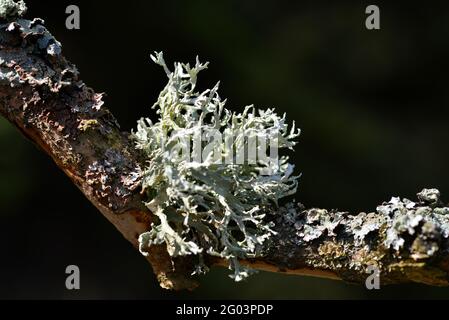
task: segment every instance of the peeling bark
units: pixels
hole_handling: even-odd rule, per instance
[[[0,18],[0,113],[52,158],[56,164],[115,227],[137,248],[139,234],[150,229],[153,216],[143,204],[140,189],[141,170],[145,160],[136,148],[129,134],[122,132],[116,120],[103,104],[102,95],[94,92],[81,81],[78,70],[62,56],[60,43],[44,28],[42,19],[27,20],[11,17],[12,11],[8,9],[6,18]],[[353,215],[343,212],[320,209],[305,209],[299,205],[289,204],[268,214],[268,218],[275,222],[277,234],[267,244],[263,258],[246,260],[241,263],[263,270],[341,279],[349,282],[364,283],[367,276],[365,270],[371,264],[381,269],[381,283],[419,282],[434,285],[448,285],[449,263],[448,245],[449,229],[449,208],[442,206],[437,190],[428,190],[418,195],[417,202],[395,198],[377,208],[376,212]],[[186,258],[170,258],[164,246],[154,246],[149,249],[148,259],[162,287],[173,289],[192,289],[198,284],[190,275],[193,268],[193,260]],[[224,265],[225,261],[210,257],[208,263],[212,265]]]

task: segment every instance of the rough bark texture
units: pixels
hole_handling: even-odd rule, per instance
[[[22,133],[46,152],[108,220],[137,248],[139,234],[150,229],[152,215],[142,203],[140,192],[140,170],[145,160],[134,147],[128,133],[121,132],[117,121],[103,105],[101,94],[96,93],[81,81],[77,69],[62,56],[60,45],[46,29],[40,19],[28,20],[17,18],[13,10],[0,19],[0,113],[18,128]],[[442,206],[437,190],[426,190],[419,194],[416,202],[396,198],[380,206],[374,213],[353,215],[347,213],[320,209],[305,209],[298,205],[290,204],[274,211],[268,218],[275,221],[277,234],[267,244],[264,257],[241,262],[257,269],[340,279],[363,284],[367,276],[366,268],[371,265],[379,267],[382,284],[390,283],[419,282],[434,285],[448,285],[449,275],[449,209]],[[149,249],[148,259],[162,287],[175,289],[194,288],[197,282],[190,276],[193,266],[189,258],[171,260],[163,246],[154,246]],[[224,261],[210,257],[209,264],[225,265]]]
[[[139,192],[140,166],[143,160],[126,133],[121,132],[118,123],[108,110],[103,106],[102,95],[95,92],[80,80],[78,70],[61,55],[61,46],[43,26],[43,21],[39,19],[30,20],[18,19],[13,21],[0,21],[0,113],[13,124],[27,137],[49,155],[86,196],[121,233],[137,248],[139,235],[150,228],[151,216],[143,204]],[[151,249],[148,258],[162,286],[169,288],[190,288],[195,286],[195,282],[188,277],[190,273],[184,269],[189,266],[187,262],[172,263],[164,247],[156,246]]]

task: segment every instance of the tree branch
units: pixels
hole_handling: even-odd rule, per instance
[[[117,121],[103,105],[102,95],[94,92],[81,81],[77,69],[61,55],[61,46],[45,28],[41,19],[28,20],[16,18],[17,14],[9,12],[0,19],[0,113],[52,158],[56,164],[115,227],[137,248],[139,235],[151,228],[152,215],[143,204],[140,189],[141,169],[146,161],[134,146],[129,134],[121,132]],[[449,219],[449,209],[442,206],[436,191],[428,190],[420,194],[417,203],[396,199],[381,206],[374,213],[353,215],[341,212],[318,209],[305,210],[302,206],[290,204],[275,210],[267,216],[275,222],[276,235],[268,242],[262,258],[240,261],[256,269],[339,279],[360,283],[365,282],[367,266],[374,265],[380,269],[382,283],[419,282],[434,285],[447,285],[449,269],[448,253]],[[190,275],[193,269],[193,258],[170,258],[164,246],[152,246],[147,257],[162,287],[174,289],[195,288],[196,282]],[[210,257],[208,263],[212,265],[226,265],[224,260]]]
[[[277,234],[268,245],[267,253],[263,259],[249,260],[245,263],[257,269],[338,279],[353,283],[364,283],[371,273],[367,273],[368,267],[377,267],[382,285],[414,282],[438,286],[448,286],[449,264],[449,208],[442,205],[439,192],[435,189],[423,189],[415,203],[407,199],[394,198],[378,206],[375,212],[353,215],[335,210],[315,209],[304,209],[301,204],[296,205],[290,204],[280,209],[275,220]]]
[[[79,71],[61,55],[61,46],[45,28],[41,19],[32,20],[18,19],[13,21],[0,21],[0,113],[52,158],[57,165],[116,228],[137,248],[139,235],[149,229],[152,217],[143,204],[140,195],[140,167],[144,160],[136,149],[126,133],[121,132],[118,123],[108,110],[103,106],[102,95],[96,93],[79,79]],[[185,259],[178,259],[173,263],[163,246],[153,246],[147,258],[163,287],[176,289],[195,287],[195,281],[191,279],[185,269],[191,269],[190,262]]]

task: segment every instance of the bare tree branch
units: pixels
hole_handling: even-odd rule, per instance
[[[141,169],[146,161],[135,147],[128,133],[122,133],[116,120],[103,104],[102,95],[94,92],[80,80],[78,70],[62,56],[60,45],[46,29],[41,19],[27,20],[15,17],[20,13],[10,11],[0,19],[0,113],[52,158],[56,164],[100,211],[134,246],[138,246],[138,236],[151,228],[152,216],[142,202],[140,183]],[[243,264],[262,270],[340,279],[363,284],[367,276],[366,267],[373,265],[380,269],[382,283],[420,282],[432,285],[447,285],[449,269],[448,239],[449,233],[449,208],[442,206],[437,190],[423,190],[416,202],[395,199],[378,207],[374,213],[353,215],[342,212],[319,209],[305,209],[299,205],[290,204],[274,210],[267,218],[275,222],[276,235],[267,243],[263,258],[247,259]],[[174,289],[195,288],[196,282],[191,276],[193,262],[187,258],[170,258],[164,246],[151,246],[148,258],[162,287]],[[211,257],[207,262],[211,265],[225,265],[226,261]]]

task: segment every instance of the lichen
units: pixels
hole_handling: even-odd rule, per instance
[[[78,72],[74,66],[65,64],[66,68],[59,73],[48,65],[39,64],[27,56],[28,50],[47,60],[56,59],[60,56],[62,48],[61,44],[52,36],[44,26],[44,21],[41,19],[28,20],[24,19],[17,19],[8,23],[0,20],[1,41],[12,42],[22,49],[20,50],[5,50],[0,61],[0,83],[18,87],[26,84],[37,85],[46,85],[53,92],[58,92],[61,88],[74,85],[73,78],[77,78]]]
[[[296,223],[297,234],[303,241],[308,242],[319,238],[323,235],[333,236],[335,235],[334,231],[339,224],[343,221],[343,217],[341,213],[337,213],[323,209],[311,209],[303,212],[304,215],[302,220],[298,220]]]
[[[334,210],[316,209],[306,209],[300,204],[288,203],[279,209],[274,230],[278,232],[270,246],[269,262],[277,265],[285,270],[310,268],[331,271],[346,281],[359,283],[365,281],[367,267],[374,266],[379,269],[384,284],[407,282],[411,281],[439,285],[448,285],[446,270],[441,261],[448,252],[449,240],[449,208],[443,206],[438,189],[425,189],[417,194],[417,200],[413,201],[404,198],[394,197],[378,206],[375,212],[366,213],[362,212],[355,215]]]
[[[440,192],[436,189],[425,189],[417,194],[419,202],[418,204],[407,199],[393,198],[387,203],[385,203],[377,208],[378,213],[385,217],[388,227],[386,233],[385,246],[399,252],[406,246],[406,240],[411,237],[415,240],[409,246],[410,256],[415,260],[419,260],[426,259],[435,255],[439,248],[439,240],[441,236],[447,238],[448,236],[447,232],[448,220],[445,214],[447,208],[431,208],[440,202]]]
[[[7,19],[7,20],[12,19],[23,16],[26,13],[27,9],[25,2],[22,0],[0,0],[0,18]]]
[[[418,283],[433,285],[446,286],[448,285],[447,274],[441,270],[434,267],[430,267],[423,262],[418,262],[405,260],[397,263],[392,264],[389,268],[389,272],[400,272],[406,275],[408,279]]]
[[[361,270],[365,270],[367,266],[375,266],[380,269],[381,265],[381,259],[385,256],[385,252],[381,251],[374,250],[367,245],[364,245],[360,248],[356,249],[351,258],[349,266],[352,269],[360,271]]]
[[[99,127],[99,123],[98,120],[94,119],[84,119],[82,120],[81,120],[78,126],[78,129],[84,132],[88,131],[97,127]]]
[[[61,55],[62,51],[62,44],[54,38],[44,25],[44,20],[38,18],[31,20],[18,18],[13,21],[9,22],[0,23],[0,30],[4,30],[11,34],[16,33],[21,34],[22,45],[25,46],[31,42],[33,45],[33,50],[37,50],[50,57],[56,57]]]
[[[353,218],[348,224],[349,227],[352,231],[354,236],[354,240],[358,243],[366,237],[369,233],[377,231],[384,225],[385,221],[385,216],[374,213],[369,213],[367,214],[363,212]]]
[[[133,192],[137,188],[140,183],[141,172],[139,167],[129,161],[129,160],[123,153],[123,151],[111,148],[104,151],[103,158],[88,165],[85,175],[86,183],[94,188],[97,197],[104,200],[104,203],[112,209],[118,211],[119,207],[124,206],[123,200]]]
[[[300,132],[293,127],[289,130],[284,116],[280,117],[271,109],[258,111],[252,106],[246,107],[242,113],[234,113],[225,108],[225,103],[218,94],[218,85],[201,93],[196,91],[197,74],[208,67],[197,60],[193,68],[188,64],[175,63],[174,71],[169,70],[161,53],[157,53],[151,58],[164,68],[169,80],[154,106],[160,116],[159,121],[153,124],[150,119],[140,119],[135,135],[136,147],[144,151],[148,158],[148,166],[144,169],[142,187],[147,196],[147,206],[158,219],[149,231],[139,235],[141,253],[145,254],[148,246],[165,243],[169,254],[174,257],[179,256],[194,255],[198,257],[196,273],[206,272],[207,268],[202,261],[205,254],[228,259],[230,268],[234,271],[231,277],[238,281],[247,277],[253,271],[240,265],[238,259],[261,257],[264,243],[275,233],[272,229],[273,224],[264,219],[269,208],[276,208],[280,199],[295,193],[298,177],[292,175],[294,165],[288,164],[288,157],[281,157],[277,163],[263,157],[251,162],[248,158],[238,162],[239,150],[249,150],[252,141],[256,141],[258,154],[268,152],[270,146],[260,143],[264,140],[275,142],[278,149],[292,149]],[[216,136],[232,137],[222,140]]]
[[[426,259],[435,255],[439,249],[439,244],[440,236],[439,231],[435,224],[430,221],[426,221],[421,228],[421,231],[419,235],[413,242],[411,249],[411,257],[415,260],[422,260]]]

